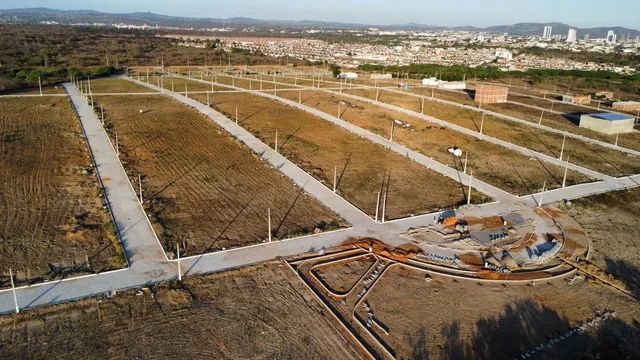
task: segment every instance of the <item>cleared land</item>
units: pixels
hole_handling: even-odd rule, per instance
[[[593,244],[592,263],[626,284],[640,298],[640,247],[638,243],[638,228],[640,228],[640,189],[631,190],[593,196],[574,201],[572,205],[565,210],[582,225]]]
[[[338,324],[320,304],[289,268],[280,263],[268,263],[257,266],[204,277],[190,278],[180,285],[168,284],[143,292],[137,297],[134,292],[120,294],[112,299],[95,299],[30,311],[18,316],[7,316],[0,318],[0,358],[7,359],[42,358],[52,359],[85,358],[99,358],[120,359],[145,358],[179,359],[190,358],[229,359],[298,359],[302,358],[325,359],[356,359],[361,358],[350,341],[343,336]]]
[[[314,274],[327,286],[329,290],[335,293],[343,294],[349,291],[360,279],[374,263],[375,259],[373,255],[369,255],[358,258],[334,263],[335,264],[320,265],[313,270]]]
[[[267,209],[271,209],[272,233],[275,238],[284,238],[342,226],[335,214],[298,188],[276,170],[267,166],[256,156],[198,112],[162,96],[105,96],[96,98],[98,105],[104,106],[108,126],[112,134],[117,133],[123,162],[136,189],[138,185],[138,174],[142,174],[142,183],[146,210],[163,245],[168,252],[173,252],[178,241],[183,253],[192,255],[219,249],[242,246],[264,241],[268,235]]]
[[[357,136],[339,127],[305,112],[284,105],[276,101],[245,93],[222,93],[211,97],[212,105],[231,119],[235,119],[235,109],[238,108],[239,124],[251,132],[271,147],[275,146],[276,130],[278,134],[278,150],[293,162],[329,187],[333,186],[334,170],[337,174],[337,192],[367,214],[374,216],[378,192],[388,192],[386,208],[386,218],[390,219],[452,207],[464,201],[464,193],[459,184],[412,161]],[[205,102],[205,95],[194,95],[200,102]],[[474,201],[485,201],[482,197],[477,196]]]
[[[20,283],[41,281],[70,275],[115,269],[125,265],[121,247],[108,211],[104,208],[99,185],[80,125],[67,99],[62,97],[0,98],[0,267],[2,271],[1,285],[5,286],[9,283],[8,270],[12,268]]]
[[[388,334],[375,327],[371,327],[396,353],[398,358],[440,358],[451,359],[474,358],[509,359],[520,358],[520,355],[565,333],[580,321],[587,321],[603,310],[614,310],[617,318],[601,322],[598,326],[581,336],[575,335],[543,351],[537,358],[579,358],[593,352],[611,355],[618,351],[632,358],[638,356],[638,340],[640,336],[640,306],[636,301],[609,288],[590,281],[578,281],[571,285],[565,280],[553,281],[533,287],[524,284],[505,286],[497,284],[483,284],[454,280],[434,275],[432,281],[425,281],[425,274],[402,266],[395,266],[387,271],[367,296],[366,301],[375,319],[388,330]],[[362,303],[356,310],[361,318],[367,319]]]
[[[452,146],[458,146],[468,154],[467,172],[473,171],[474,177],[517,195],[525,195],[536,191],[546,180],[551,188],[561,187],[564,172],[563,168],[530,158],[500,146],[485,142],[449,129],[439,127],[413,117],[362,102],[322,92],[303,92],[302,97],[303,103],[332,115],[337,114],[338,102],[344,102],[341,106],[341,118],[386,138],[390,136],[392,124],[396,119],[411,126],[407,128],[398,124],[394,124],[394,141],[416,150],[462,172],[464,159],[454,159],[447,149]],[[566,184],[572,184],[590,181],[587,177],[569,170]],[[298,92],[283,92],[279,95],[294,101],[298,100]]]
[[[636,161],[637,157],[614,150],[595,145],[588,144],[578,140],[567,138],[563,158],[569,156],[571,162],[612,176],[621,176],[640,173],[640,162]],[[500,119],[490,116],[485,116],[483,132],[488,135],[555,157],[559,157],[563,139],[562,135],[539,130],[526,125]],[[424,113],[435,117],[476,131],[480,129],[482,114],[473,111],[434,102],[426,101]],[[412,96],[388,91],[383,91],[380,96],[380,101],[415,111],[420,112],[420,99]],[[346,90],[346,92],[356,95],[375,99],[375,90]]]
[[[96,94],[103,93],[138,93],[153,92],[148,89],[142,86],[136,84],[130,81],[126,81],[121,79],[111,78],[106,78],[102,79],[92,79],[90,82],[91,93],[95,96]],[[89,86],[87,81],[83,79],[82,83],[83,89],[86,92]]]

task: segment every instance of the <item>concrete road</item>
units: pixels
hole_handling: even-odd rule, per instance
[[[113,207],[112,212],[117,225],[130,267],[125,269],[16,288],[16,295],[20,308],[24,309],[70,301],[87,297],[102,295],[126,289],[146,286],[177,277],[178,262],[174,260],[168,261],[152,230],[110,142],[97,117],[89,107],[84,97],[70,84],[64,84],[79,115],[97,166],[99,176],[104,183],[107,199]],[[400,245],[406,241],[398,235],[410,229],[432,223],[439,213],[422,215],[383,223],[377,223],[313,178],[246,132],[220,114],[207,107],[181,95],[168,94],[177,100],[203,111],[215,121],[247,144],[252,144],[252,149],[261,153],[264,159],[353,224],[352,228],[291,239],[270,242],[198,256],[180,259],[181,272],[189,275],[209,273],[244,266],[285,256],[314,251],[339,245],[350,237],[369,237],[379,239],[391,245]],[[640,186],[640,175],[589,184],[578,185],[546,192],[543,196],[543,203],[569,198],[573,198],[630,187]],[[529,197],[498,196],[499,202],[466,208],[463,212],[480,213],[487,216],[535,206],[539,193]],[[11,289],[0,290],[0,313],[13,312],[15,308]]]
[[[531,157],[562,167],[568,166],[569,169],[579,172],[594,179],[601,180],[611,180],[615,178],[586,168],[575,164],[567,164],[557,158],[522,147],[494,137],[488,136],[467,128],[442,120],[397,106],[355,95],[320,88],[315,91],[323,91],[334,95],[343,97],[376,105],[390,110],[406,114],[449,129],[501,146],[520,153],[526,156]],[[477,108],[450,102],[445,100],[426,98],[427,99],[467,108],[478,111]],[[409,95],[417,97],[422,97],[414,94],[392,90],[385,90]],[[239,89],[241,89],[233,86],[216,83],[218,86],[222,86]],[[253,91],[253,93],[264,95],[271,95],[267,93]],[[286,85],[293,85],[288,83],[276,82],[277,84]],[[513,118],[520,122],[527,122],[524,120]],[[312,89],[301,85],[300,88]],[[198,81],[209,82],[195,79],[190,80]],[[493,115],[493,112],[486,112]],[[274,82],[272,81],[263,80],[269,82]],[[242,79],[242,77],[235,77]],[[180,76],[184,78],[188,77]]]
[[[309,113],[313,115],[347,130],[352,133],[391,150],[416,162],[434,171],[450,178],[457,182],[461,180],[463,184],[468,186],[470,180],[470,176],[419,153],[402,145],[391,141],[376,134],[314,108],[267,93],[258,91],[253,91],[230,85],[216,84],[216,85],[243,91],[273,100]],[[497,200],[512,200],[514,196],[505,191],[477,179],[472,179],[473,188]],[[206,83],[210,83],[209,81],[196,79],[189,79],[191,80]]]

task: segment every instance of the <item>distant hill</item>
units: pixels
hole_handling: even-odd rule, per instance
[[[84,23],[123,23],[137,25],[143,24],[165,26],[190,28],[238,27],[277,28],[295,28],[299,29],[310,28],[339,29],[365,29],[373,26],[383,29],[443,30],[447,29],[454,30],[479,31],[498,33],[507,33],[515,35],[541,35],[545,25],[553,26],[553,34],[560,34],[565,36],[571,26],[563,23],[522,23],[482,28],[468,26],[452,27],[441,27],[415,23],[384,25],[361,24],[319,21],[265,20],[237,17],[227,19],[182,17],[155,14],[148,12],[124,13],[107,13],[90,10],[58,10],[46,8],[26,8],[19,9],[0,10],[0,23],[39,23],[45,21],[54,21],[61,24]],[[588,33],[593,38],[605,38],[608,30],[614,30],[619,37],[628,35],[633,37],[640,35],[640,31],[616,26],[611,27],[581,28],[574,27],[577,31],[579,38]]]
[[[628,33],[630,37],[634,38],[640,34],[640,31],[617,26],[590,28],[580,28],[561,23],[517,23],[519,24],[500,26],[496,26],[485,28],[484,31],[500,33],[507,33],[515,35],[542,35],[545,26],[552,26],[552,34],[559,34],[566,36],[570,28],[576,29],[578,38],[580,38],[587,34],[589,34],[591,38],[605,38],[609,30],[613,30],[617,34],[619,38],[623,35],[626,36]]]

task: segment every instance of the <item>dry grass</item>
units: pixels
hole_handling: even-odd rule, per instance
[[[336,114],[338,104],[341,100],[347,104],[342,106],[341,118],[384,137],[390,137],[392,121],[399,120],[406,124],[410,124],[410,129],[394,125],[394,141],[416,150],[453,168],[463,169],[462,160],[454,160],[447,150],[450,146],[458,146],[468,153],[468,171],[473,169],[474,176],[503,190],[519,195],[529,194],[539,188],[545,180],[553,188],[562,186],[564,168],[535,160],[500,146],[485,142],[449,129],[438,127],[414,117],[362,102],[322,92],[304,92],[302,98],[305,105],[313,107],[332,115]],[[590,179],[578,173],[569,171],[566,184],[572,184],[589,181]],[[297,101],[299,96],[297,92],[283,92],[278,95]]]
[[[337,190],[340,195],[371,216],[375,214],[377,194],[381,189],[385,174],[389,173],[391,178],[388,194],[386,213],[388,219],[403,217],[412,214],[427,213],[434,210],[453,206],[463,201],[463,194],[458,184],[451,180],[386,149],[361,138],[339,127],[305,112],[284,105],[279,102],[244,93],[217,94],[211,98],[213,107],[235,119],[235,110],[237,105],[240,124],[266,143],[273,147],[275,143],[275,133],[277,128],[279,141],[279,151],[292,161],[315,177],[329,186],[333,185],[334,171],[337,167],[338,183]],[[199,95],[194,97],[204,103],[204,95]],[[485,199],[474,199],[481,202]]]
[[[130,81],[114,78],[106,78],[102,79],[92,79],[90,82],[91,92],[94,96],[100,93],[139,93],[152,92],[152,90],[136,84]],[[88,82],[85,80],[83,80],[83,85],[84,89],[88,89]]]
[[[60,97],[30,98],[9,98],[0,100],[0,265],[4,275],[8,275],[8,269],[12,268],[21,282],[55,278],[59,276],[107,270],[125,266],[120,245],[116,237],[110,217],[99,195],[99,188],[90,157],[80,126],[67,99]],[[2,283],[9,282],[4,277]]]
[[[166,250],[172,252],[176,242],[180,242],[186,254],[197,254],[213,250],[247,245],[264,241],[268,234],[267,209],[271,208],[273,237],[284,238],[339,226],[336,215],[305,193],[277,171],[269,167],[246,148],[199,113],[163,96],[107,96],[97,98],[98,104],[104,107],[111,131],[118,134],[123,161],[130,172],[134,186],[138,187],[137,174],[142,174],[143,191],[146,195],[145,207],[152,216],[155,228]]]
[[[432,281],[426,282],[424,273],[398,266],[388,270],[366,299],[376,319],[388,329],[388,335],[373,327],[374,331],[395,351],[398,358],[447,358],[476,358],[513,359],[547,341],[564,333],[579,321],[586,321],[593,317],[597,311],[608,309],[616,311],[617,318],[582,336],[575,336],[545,350],[539,358],[578,358],[590,352],[604,337],[598,330],[613,330],[617,335],[614,341],[615,345],[637,355],[635,345],[640,329],[633,323],[640,320],[640,307],[637,302],[611,289],[592,282],[580,282],[569,286],[565,280],[554,281],[532,287],[524,284],[507,286],[487,283],[481,284],[435,276]],[[366,319],[362,305],[356,311]]]
[[[166,284],[137,296],[133,293],[121,294],[112,299],[90,300],[31,311],[15,316],[0,317],[0,359],[44,358],[51,359],[86,358],[130,359],[135,358],[182,359],[188,358],[229,359],[298,359],[303,358],[326,359],[356,359],[360,357],[352,344],[341,334],[337,324],[287,266],[280,263],[268,263],[263,265],[202,277],[188,279],[184,284]]]
[[[570,162],[613,176],[620,176],[640,173],[640,162],[634,161],[637,157],[614,150],[595,145],[590,145],[578,140],[567,138],[564,156],[570,155]],[[523,124],[503,120],[490,116],[485,116],[484,129],[485,134],[555,157],[559,157],[563,135],[538,130]],[[425,114],[474,130],[479,131],[482,114],[473,111],[434,102],[426,101],[425,106]],[[380,101],[406,108],[415,111],[420,111],[418,98],[411,96],[388,91],[384,91],[380,96]],[[349,93],[375,99],[375,90],[355,90],[348,90]]]
[[[343,294],[349,291],[375,262],[373,255],[371,255],[351,260],[331,264],[327,264],[316,267],[313,271],[320,281],[330,290],[335,293]]]

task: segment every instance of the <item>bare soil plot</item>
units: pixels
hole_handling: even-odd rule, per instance
[[[0,267],[2,274],[0,285],[5,286],[9,283],[8,272],[11,267],[20,283],[54,279],[60,277],[119,268],[126,266],[110,215],[104,206],[98,181],[80,125],[66,97],[0,98]]]
[[[468,154],[468,171],[473,171],[474,176],[499,188],[518,195],[525,195],[537,191],[546,179],[549,186],[554,188],[562,186],[564,168],[534,160],[503,147],[471,137],[449,129],[438,127],[411,116],[389,110],[370,104],[322,92],[307,92],[302,93],[303,103],[332,115],[337,115],[338,103],[342,102],[341,107],[341,118],[386,138],[390,137],[392,125],[394,129],[394,140],[462,172],[464,159],[456,159],[446,150],[452,146],[458,146]],[[590,181],[589,177],[570,171],[567,178],[570,184]],[[283,92],[278,95],[297,101],[299,94],[295,92]],[[394,123],[396,119],[405,124],[410,124],[408,128]]]
[[[362,358],[354,346],[343,334],[337,322],[286,265],[274,262],[213,275],[188,279],[181,284],[171,283],[161,285],[148,291],[123,293],[112,299],[95,299],[29,311],[17,316],[0,317],[0,357],[4,359],[44,358],[51,359],[86,358],[130,359],[134,358],[191,359],[201,358],[218,359],[299,359],[303,358],[324,359],[357,359]]]
[[[142,174],[143,192],[145,196],[145,208],[163,245],[168,252],[174,251],[176,243],[180,243],[184,253],[193,255],[214,250],[248,245],[264,241],[268,236],[267,210],[271,209],[272,233],[275,238],[284,238],[339,227],[340,223],[335,214],[298,188],[275,169],[269,167],[255,155],[196,111],[162,96],[105,96],[96,98],[98,106],[104,106],[110,132],[118,134],[121,156],[136,189],[138,185],[138,174]]]
[[[370,328],[396,352],[397,358],[448,358],[452,359],[471,358],[514,359],[542,344],[547,344],[551,339],[558,338],[580,322],[589,320],[608,309],[616,312],[616,318],[601,322],[582,335],[575,335],[562,340],[536,354],[537,358],[580,358],[592,352],[607,354],[618,351],[632,358],[638,356],[640,305],[629,297],[591,281],[576,281],[572,286],[565,280],[558,280],[532,286],[523,284],[503,286],[499,284],[458,281],[436,275],[429,281],[425,281],[425,273],[398,266],[389,269],[377,283],[357,310],[361,318],[367,318],[364,306],[366,302],[377,322],[387,329],[386,333],[378,327]]]
[[[114,78],[106,78],[102,79],[94,79],[90,80],[90,84],[91,92],[94,96],[103,93],[141,93],[152,92],[152,90],[136,84],[130,81],[122,79]],[[83,80],[83,88],[88,86],[88,82],[85,80]]]
[[[569,156],[571,162],[613,176],[620,176],[640,173],[640,162],[637,161],[637,157],[614,150],[595,145],[585,143],[578,140],[567,138],[563,158]],[[539,130],[526,125],[500,119],[487,115],[484,122],[483,133],[554,157],[559,157],[563,139],[562,135]],[[477,112],[434,102],[426,101],[424,113],[439,119],[477,131],[480,129],[482,115]],[[383,90],[378,100],[418,112],[420,111],[420,99],[412,96]],[[375,90],[353,89],[346,92],[375,100]]]
[[[568,113],[564,115],[544,112],[543,116],[542,125],[595,139],[609,143],[614,144],[616,139],[616,135],[607,135],[579,127],[578,122],[581,113],[589,113],[593,111],[584,110],[576,113]],[[484,105],[483,108],[493,111],[512,116],[538,124],[540,121],[541,112],[537,110],[528,108],[514,103],[504,103],[500,104]],[[618,144],[623,147],[636,150],[640,150],[640,132],[632,132],[634,133],[620,134],[618,138]]]
[[[565,208],[572,217],[582,225],[591,241],[593,246],[592,257],[592,262],[601,269],[621,280],[640,297],[640,245],[638,241],[638,229],[640,225],[640,188],[627,191],[622,191],[588,197],[574,201],[571,206]]]
[[[327,286],[329,290],[335,293],[343,294],[349,291],[365,274],[375,262],[375,258],[372,254],[355,259],[351,259],[346,261],[341,261],[331,264],[323,264],[313,269],[314,274]]]
[[[202,91],[225,91],[229,89],[213,85],[214,86],[200,82],[197,82],[188,80],[178,77],[164,76],[162,80],[162,86],[166,89],[180,93],[190,92],[195,91],[199,92]],[[160,86],[159,78],[154,76],[155,77],[150,77],[149,82],[153,85]],[[143,78],[142,81],[146,81]]]
[[[238,108],[239,123],[271,147],[275,146],[276,130],[278,134],[278,150],[293,162],[329,187],[333,187],[334,172],[337,173],[337,192],[367,214],[375,216],[378,192],[388,192],[386,208],[386,219],[392,219],[414,214],[427,213],[439,209],[451,207],[464,201],[464,191],[456,182],[369,141],[361,138],[339,127],[305,112],[284,105],[276,101],[245,93],[222,93],[211,97],[212,105],[231,119],[235,118],[235,109]],[[195,98],[203,103],[205,97],[198,94]],[[479,197],[474,201],[485,201]]]
[[[0,95],[18,95],[22,94],[27,95],[36,95],[40,94],[40,90],[38,86],[33,87],[1,91]],[[67,94],[61,83],[56,85],[42,85],[42,94]]]

